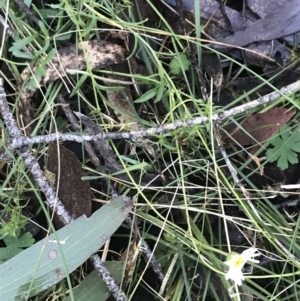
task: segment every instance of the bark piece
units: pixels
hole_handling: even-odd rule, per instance
[[[56,175],[55,188],[58,184],[58,196],[70,214],[74,219],[84,214],[88,217],[91,215],[91,196],[89,181],[82,181],[81,178],[83,175],[80,161],[77,158],[74,153],[70,151],[62,145],[57,145],[57,143],[53,143],[49,145],[49,149],[48,170]],[[63,225],[58,217],[55,217],[54,222],[58,227],[62,227]]]

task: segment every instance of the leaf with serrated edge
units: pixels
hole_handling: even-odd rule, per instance
[[[58,246],[54,233],[47,238],[35,244],[0,266],[0,300],[10,301],[23,300],[22,297],[26,299],[29,287],[33,289],[29,296],[36,294],[57,283],[63,279],[85,261],[103,245],[112,234],[116,231],[123,221],[132,205],[124,201],[126,197],[119,197],[110,201],[110,203],[102,207],[89,218],[82,216],[60,230],[56,232],[58,239],[61,243],[62,253]]]
[[[285,125],[280,129],[280,134],[276,137],[271,140],[271,144],[275,147],[268,150],[267,155],[269,162],[273,162],[277,160],[277,166],[282,170],[288,169],[288,164],[294,164],[298,163],[298,155],[296,154],[300,152],[300,141],[299,130],[294,132],[290,135],[291,129],[289,126]]]

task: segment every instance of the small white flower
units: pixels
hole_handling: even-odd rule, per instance
[[[254,257],[259,256],[260,256],[260,253],[256,253],[258,249],[254,248],[249,248],[240,254],[233,252],[230,253],[228,257],[229,257],[227,261],[223,262],[230,267],[229,268],[229,269],[225,275],[226,280],[230,279],[234,281],[238,286],[242,285],[242,281],[244,280],[244,276],[242,272],[242,270],[246,262],[249,261],[256,263],[259,263],[259,260],[255,260]]]

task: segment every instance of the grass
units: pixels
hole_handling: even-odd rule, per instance
[[[158,290],[149,286],[143,276],[150,264],[144,262],[139,253],[131,282],[126,291],[130,300],[139,286],[143,286],[157,300],[190,300],[199,293],[199,300],[225,300],[229,290],[234,300],[272,300],[299,300],[299,262],[300,254],[298,230],[300,226],[297,209],[278,210],[274,205],[274,200],[266,195],[263,183],[265,179],[253,181],[260,169],[247,157],[244,149],[234,152],[228,150],[230,160],[237,171],[237,175],[250,194],[247,200],[228,172],[217,145],[213,125],[209,123],[150,137],[148,142],[155,151],[155,158],[140,144],[109,141],[124,169],[129,173],[133,169],[140,179],[148,173],[162,174],[167,180],[164,185],[155,186],[147,190],[138,182],[118,185],[119,193],[135,198],[134,214],[139,220],[142,237],[150,243],[155,254],[169,277],[165,292],[159,295]],[[90,39],[105,39],[112,33],[132,36],[134,49],[140,48],[140,55],[149,75],[139,74],[133,71],[85,70],[67,78],[67,88],[59,82],[49,84],[42,92],[36,115],[39,119],[35,133],[47,133],[57,127],[69,131],[65,123],[58,124],[62,117],[55,103],[56,94],[68,89],[78,110],[82,109],[106,131],[128,129],[133,124],[121,124],[114,115],[118,111],[122,113],[123,109],[112,105],[107,92],[120,89],[122,85],[119,76],[113,88],[102,83],[117,75],[136,84],[132,87],[136,111],[130,116],[141,129],[153,126],[221,112],[248,100],[264,84],[278,91],[268,80],[228,56],[219,53],[222,59],[228,59],[234,64],[247,71],[261,81],[255,88],[236,97],[232,102],[223,107],[216,103],[204,103],[201,96],[197,75],[192,67],[178,75],[171,74],[169,64],[175,58],[179,61],[179,65],[183,70],[186,62],[180,62],[183,53],[188,55],[186,45],[187,40],[196,46],[198,53],[202,51],[203,42],[200,38],[200,26],[195,26],[195,34],[189,37],[176,34],[157,8],[147,1],[159,17],[154,28],[137,18],[131,9],[123,19],[119,13],[132,6],[131,1],[58,1],[51,5],[35,2],[30,6],[43,22],[44,26],[32,26],[24,21],[24,15],[18,11],[14,3],[2,3],[2,8],[15,30],[15,49],[10,49],[14,41],[7,38],[0,48],[2,69],[1,73],[11,94],[10,105],[15,106],[20,91],[16,91],[16,83],[25,65],[21,47],[25,46],[33,48],[34,59],[43,60],[67,43],[73,44]],[[35,199],[43,204],[43,196],[32,181],[21,159],[14,157],[14,163],[1,169],[1,205],[4,210],[19,210]],[[253,266],[254,273],[247,276],[243,286],[231,288],[231,283],[226,281],[223,262],[230,251],[240,251],[252,245],[258,248],[263,255],[260,259],[271,258],[270,262],[264,266]],[[68,283],[64,281],[31,300],[61,300],[83,279],[73,272]],[[258,108],[230,120],[238,124],[246,115],[266,110],[274,106],[286,106],[299,109],[298,95],[288,95],[264,108]],[[92,189],[94,201],[104,202],[110,199],[110,195],[96,184]],[[88,175],[98,175],[99,171],[95,170],[90,166],[88,158],[83,157],[82,165]],[[38,159],[46,151],[45,146],[34,146],[33,151]],[[46,208],[31,209],[31,215],[37,215]],[[108,255],[110,259],[118,259],[112,248]],[[267,169],[273,167],[267,160],[261,164]],[[150,39],[158,43],[155,51],[151,46]],[[250,207],[249,198],[254,205],[256,212]],[[118,231],[112,241],[122,236]],[[269,176],[268,183],[277,182]],[[245,156],[244,163],[237,155]],[[197,12],[194,20],[200,20]],[[141,92],[141,84],[147,88]],[[283,245],[287,251],[280,248],[279,243]],[[298,191],[292,194],[298,198]],[[262,146],[264,153],[267,146]],[[276,174],[281,172],[275,168]]]

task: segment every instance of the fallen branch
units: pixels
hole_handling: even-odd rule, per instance
[[[44,175],[35,157],[32,155],[28,146],[23,146],[17,149],[18,154],[23,158],[26,165],[39,187],[45,195],[47,203],[51,209],[55,211],[64,224],[69,224],[73,219],[64,206],[62,202],[58,199],[54,190]],[[117,301],[126,301],[127,299],[126,295],[121,291],[119,286],[97,254],[93,254],[90,258],[94,266],[98,273],[107,285],[107,287]],[[9,135],[15,139],[22,139],[22,134],[15,121],[6,100],[6,94],[3,87],[2,82],[0,82],[0,113],[5,124],[6,124]]]
[[[123,167],[117,163],[113,151],[110,146],[107,146],[104,139],[101,139],[94,143],[96,149],[101,155],[105,162],[105,166],[112,170],[114,172],[120,171]],[[151,264],[153,270],[158,277],[160,281],[163,281],[164,276],[161,265],[157,260],[155,256],[150,248],[148,244],[142,237],[138,228],[134,230],[137,236],[142,242],[142,250],[144,255],[148,260]],[[89,118],[81,113],[77,113],[76,115],[82,122],[88,130],[90,134],[94,134],[98,133],[103,130],[98,126]],[[132,215],[128,215],[125,220],[129,227],[134,229],[133,224],[133,220],[131,216]],[[125,181],[130,181],[129,177],[126,175],[123,177]]]
[[[135,141],[142,137],[160,134],[181,128],[190,127],[206,123],[212,120],[218,123],[222,122],[230,117],[234,116],[262,105],[267,104],[283,96],[300,90],[300,80],[281,89],[278,92],[273,92],[250,102],[233,108],[226,111],[214,114],[210,117],[199,117],[182,121],[177,121],[173,123],[162,125],[144,130],[132,132],[123,132],[101,133],[94,135],[67,133],[62,133],[58,132],[51,134],[32,137],[13,137],[8,146],[8,150],[13,150],[25,145],[29,145],[41,143],[49,143],[55,141],[74,141],[80,143],[87,141],[94,141],[106,139],[129,139]]]

